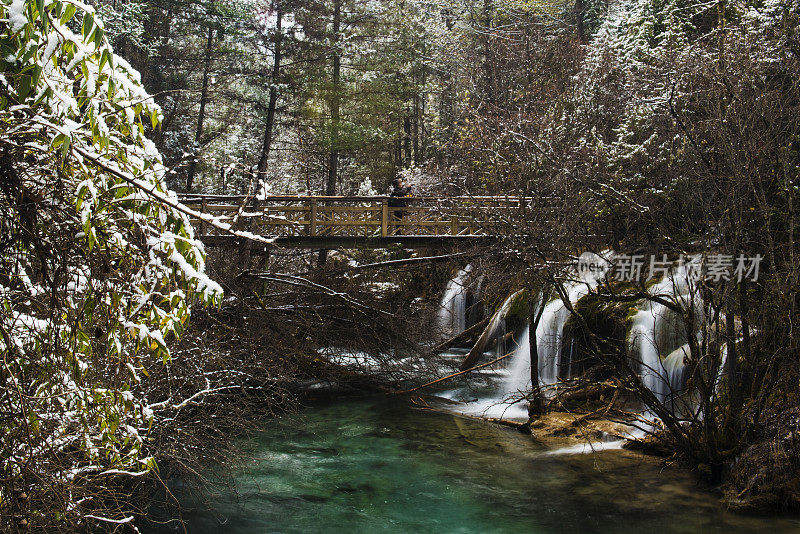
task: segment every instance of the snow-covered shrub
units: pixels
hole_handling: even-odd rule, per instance
[[[136,476],[154,468],[154,461],[142,452],[153,415],[146,400],[131,392],[147,371],[141,363],[144,351],[169,359],[168,340],[182,334],[193,300],[213,304],[221,298],[221,288],[204,274],[204,252],[174,194],[166,189],[161,156],[144,134],[146,121],[157,126],[161,112],[141,86],[139,74],[113,52],[92,7],[77,2],[46,0],[0,0],[0,276],[0,525],[0,530],[22,520],[45,525],[52,520],[75,527],[88,522],[129,521],[129,517],[96,515],[104,506],[99,491],[107,477]]]
[[[373,186],[372,181],[369,177],[366,177],[359,186],[357,193],[358,196],[376,196],[377,194]]]

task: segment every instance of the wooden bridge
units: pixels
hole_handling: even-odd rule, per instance
[[[304,248],[382,248],[393,245],[415,248],[461,244],[471,244],[491,237],[493,233],[487,229],[497,226],[497,221],[517,210],[524,209],[526,201],[518,197],[410,197],[407,208],[389,206],[389,197],[323,196],[271,196],[260,200],[237,196],[205,195],[183,195],[180,200],[193,210],[213,216],[217,221],[230,224],[237,229],[273,239],[277,246]],[[209,246],[223,245],[236,239],[195,218],[192,223],[200,230],[201,239]]]

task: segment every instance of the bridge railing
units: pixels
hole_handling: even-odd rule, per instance
[[[317,196],[271,196],[264,199],[251,199],[242,207],[245,196],[185,195],[180,200],[199,212],[211,214],[221,222],[234,224],[237,228],[267,236],[298,236],[321,237],[352,236],[367,237],[389,237],[395,235],[418,236],[459,236],[484,234],[486,225],[501,212],[520,208],[526,201],[517,197],[409,197],[407,207],[393,207],[389,205],[389,197]],[[201,235],[214,235],[215,229],[199,220],[194,222]]]

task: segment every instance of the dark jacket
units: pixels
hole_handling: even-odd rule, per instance
[[[402,187],[393,187],[388,203],[389,207],[400,207],[402,208],[407,207],[410,198],[412,197],[411,186],[406,186]]]

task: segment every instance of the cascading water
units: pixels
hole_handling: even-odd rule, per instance
[[[672,309],[665,303],[647,299],[633,318],[628,341],[629,350],[632,356],[638,358],[641,365],[640,375],[643,383],[654,394],[658,400],[674,411],[679,407],[674,405],[685,385],[685,358],[689,353],[689,335],[679,313]],[[693,266],[691,261],[688,265],[679,265],[650,289],[650,294],[666,301],[684,306],[688,304],[696,307],[697,314],[703,312],[694,304],[697,300],[689,271]]]
[[[527,418],[527,406],[523,395],[530,389],[530,359],[529,330],[527,326],[520,337],[510,363],[504,374],[505,377],[491,395],[485,398],[475,400],[460,408],[464,413],[480,415],[486,417],[493,417],[511,419]]]
[[[561,298],[557,298],[546,304],[536,331],[536,339],[538,355],[540,384],[545,387],[551,386],[557,382],[561,369],[561,358],[563,342],[563,333],[564,327],[571,314]],[[590,291],[591,286],[587,283],[580,281],[565,285],[570,303],[573,305]]]
[[[530,354],[530,327],[525,327],[519,339],[517,346],[505,373],[505,377],[491,396],[473,403],[464,411],[492,417],[519,418],[528,417],[523,395],[531,389]],[[539,370],[540,386],[551,386],[558,381],[564,327],[570,315],[569,310],[558,297],[545,305],[536,333],[536,341],[539,360]],[[575,279],[563,285],[571,305],[575,305],[579,299],[589,293],[606,274],[609,264],[607,260],[598,255],[591,255],[591,261],[600,266],[599,270],[587,271],[577,271]],[[503,307],[508,306],[514,295],[505,302]]]
[[[641,377],[644,385],[654,393],[658,400],[675,413],[685,413],[692,405],[691,395],[680,394],[685,387],[690,335],[696,335],[701,343],[701,335],[688,332],[680,313],[672,309],[672,303],[683,307],[694,306],[695,317],[702,318],[704,314],[691,276],[698,267],[699,258],[693,258],[689,263],[675,266],[665,278],[649,288],[649,293],[661,301],[646,299],[639,305],[637,313],[633,317],[627,342],[629,354],[641,363]],[[599,284],[609,270],[610,262],[601,256],[592,255],[594,262],[601,265],[601,269],[575,272],[575,279],[563,284],[566,299],[559,297],[545,303],[535,333],[540,384],[546,394],[552,394],[559,377],[569,377],[573,367],[571,345],[565,346],[564,330],[571,313],[565,304],[566,300],[573,306]],[[531,390],[530,328],[526,326],[518,340],[516,349],[505,371],[497,371],[494,377],[502,377],[489,395],[476,399],[473,392],[465,393],[456,391],[445,396],[465,402],[460,409],[464,413],[511,419],[527,419],[527,403],[524,395]],[[452,303],[464,292],[463,285],[470,267],[459,273],[448,285],[443,304],[442,320],[452,317],[453,311],[461,309]],[[606,443],[595,443],[567,448],[556,453],[586,452],[600,448],[617,448],[622,446],[624,439]],[[631,435],[642,436],[643,430],[631,430]],[[492,324],[501,317],[502,312],[493,317]],[[510,305],[511,296],[502,308]]]
[[[531,379],[530,348],[530,331],[527,325],[523,331],[511,362],[508,364],[507,375],[500,385],[499,392],[496,399],[498,405],[503,404],[503,415],[507,417],[527,417],[527,407],[523,401],[523,395],[530,390]]]
[[[466,329],[467,314],[466,305],[466,295],[467,293],[465,285],[468,277],[471,271],[471,265],[467,265],[466,267],[458,272],[454,278],[449,281],[446,287],[437,312],[437,325],[440,331],[449,336],[453,336],[458,334]]]
[[[569,376],[571,361],[565,362],[567,373],[563,373],[561,358],[563,346],[563,340],[564,327],[570,316],[570,312],[561,298],[555,298],[546,304],[536,330],[536,338],[538,358],[538,368],[540,384],[547,391],[548,386],[556,384],[560,375]],[[601,267],[600,270],[579,272],[576,280],[570,281],[564,285],[570,304],[574,306],[580,299],[588,294],[599,282],[605,275],[609,266],[608,261],[600,256],[592,255],[591,260]]]
[[[462,412],[472,414],[494,417],[522,417],[527,413],[522,405],[515,407],[504,404],[506,397],[506,392],[512,392],[509,386],[502,386],[499,388],[495,387],[489,396],[482,399],[474,399],[472,390],[444,392],[441,396],[455,400],[465,401],[466,396],[473,398],[463,406]],[[524,291],[518,291],[508,297],[493,315],[486,328],[489,338],[496,340],[495,345],[490,350],[494,357],[499,357],[505,348],[504,338],[506,325],[505,319],[515,303],[524,295]],[[523,365],[530,360],[528,346],[527,327],[520,339],[514,341],[516,345],[515,351],[510,360],[517,365]],[[503,381],[504,385],[508,380],[512,380],[520,374],[519,370],[515,368],[502,369],[503,365],[495,364],[494,369],[490,370],[493,377],[503,376],[508,377]],[[520,356],[521,352],[528,355],[524,357]]]

